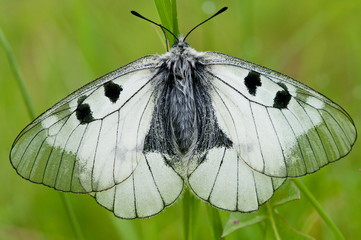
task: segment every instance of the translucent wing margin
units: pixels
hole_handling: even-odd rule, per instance
[[[154,107],[153,94],[154,88],[153,81],[156,76],[155,66],[158,56],[147,56],[114,71],[86,85],[68,96],[38,117],[23,130],[15,140],[10,155],[11,162],[19,175],[33,182],[40,183],[54,188],[58,190],[85,193],[102,191],[112,187],[128,178],[133,172],[142,157],[144,139],[149,128]]]
[[[272,177],[293,177],[300,176],[317,171],[320,167],[337,160],[349,153],[356,139],[356,130],[353,122],[349,115],[339,106],[324,96],[305,85],[291,78],[261,66],[223,54],[214,52],[206,52],[202,63],[208,66],[206,71],[209,75],[210,89],[217,120],[221,128],[231,140],[241,159],[254,170]]]

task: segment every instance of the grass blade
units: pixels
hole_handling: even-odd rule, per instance
[[[33,119],[37,116],[31,100],[30,96],[28,92],[24,81],[21,75],[19,68],[12,50],[9,44],[6,39],[5,35],[3,33],[1,28],[0,31],[0,43],[5,50],[12,70],[15,76],[15,78],[18,84],[26,106],[29,116]],[[76,218],[68,198],[64,193],[59,193],[60,196],[65,209],[72,226],[75,235],[77,239],[83,240],[84,239],[83,235]]]
[[[271,225],[273,231],[276,239],[279,240],[281,240],[280,234],[279,234],[277,226],[274,218],[273,211],[273,210],[270,204],[268,203],[266,203],[267,210],[269,217],[269,218]]]
[[[158,13],[159,16],[161,20],[161,24],[172,32],[177,36],[179,35],[179,29],[178,24],[177,13],[176,0],[154,0]],[[176,41],[176,40],[170,33],[166,32],[167,37],[170,45],[171,47]]]
[[[345,238],[342,233],[335,224],[332,220],[326,213],[319,202],[316,199],[303,182],[299,179],[293,179],[293,181],[297,186],[301,192],[305,194],[305,195],[310,201],[313,206],[325,222],[331,229],[334,233],[337,238],[337,239],[341,239],[344,240]]]
[[[5,50],[10,64],[10,66],[21,91],[28,113],[32,120],[33,119],[37,116],[36,115],[35,110],[31,101],[29,94],[27,90],[23,79],[20,73],[20,71],[16,62],[15,57],[8,42],[7,41],[5,36],[2,31],[2,29],[0,29],[0,43]]]
[[[80,240],[84,240],[84,238],[80,227],[75,215],[71,204],[65,193],[59,192],[60,197],[64,206],[69,219],[70,219],[71,225],[77,239]]]
[[[210,219],[212,228],[214,239],[220,239],[222,235],[223,230],[223,226],[222,223],[218,209],[214,208],[213,206],[207,205],[207,210],[209,218]]]
[[[172,21],[173,25],[172,29],[173,33],[177,36],[179,36],[179,29],[178,22],[177,11],[177,7],[176,0],[172,0],[171,2],[172,6]]]
[[[191,194],[189,190],[187,190],[184,192],[183,201],[183,230],[184,240],[188,240],[189,239],[190,231],[191,225],[192,227],[191,220],[192,213],[191,198]]]

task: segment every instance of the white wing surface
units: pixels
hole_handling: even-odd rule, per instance
[[[154,107],[153,95],[154,87],[153,82],[156,75],[155,66],[158,56],[149,56],[140,59],[102,77],[88,84],[70,95],[48,110],[36,119],[23,130],[16,139],[13,145],[10,156],[12,165],[22,177],[36,183],[41,183],[59,190],[83,193],[102,191],[108,189],[125,180],[132,174],[142,157],[144,140],[149,128]]]
[[[337,160],[349,153],[356,139],[356,129],[350,116],[339,106],[321,94],[299,82],[279,73],[255,64],[223,54],[212,52],[206,52],[204,64],[208,66],[209,82],[211,86],[210,91],[218,123],[220,127],[231,141],[239,156],[252,169],[271,177],[295,177],[314,172],[329,163]]]
[[[149,217],[155,215],[174,202],[178,198],[182,191],[183,187],[183,180],[166,162],[165,157],[158,153],[147,153],[142,155],[141,159],[138,166],[130,177],[120,184],[119,184],[108,190],[91,194],[99,204],[111,211],[118,217],[127,219],[142,218]]]
[[[221,147],[210,149],[204,158],[198,166],[189,174],[188,179],[189,184],[192,190],[198,197],[216,207],[225,210],[230,211],[249,212],[256,211],[260,205],[264,203],[273,196],[274,191],[280,187],[286,179],[284,178],[271,178],[250,168],[238,155],[237,151],[232,148]]]

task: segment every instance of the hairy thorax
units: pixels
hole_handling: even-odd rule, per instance
[[[195,64],[197,60],[191,48],[184,42],[180,42],[172,48],[169,55],[170,57],[166,56],[165,62],[168,70],[168,75],[167,77],[169,89],[168,101],[169,107],[169,125],[171,132],[171,136],[172,142],[178,152],[185,154],[194,149],[197,138],[197,115],[195,98],[194,93],[194,86],[195,82],[194,75]]]
[[[173,165],[176,161],[186,159],[195,153],[205,152],[209,149],[215,146],[228,146],[232,143],[224,136],[217,124],[209,93],[210,82],[212,78],[209,74],[206,66],[201,63],[204,62],[204,53],[200,53],[189,47],[188,44],[180,39],[172,48],[169,52],[159,57],[159,64],[157,72],[155,99],[156,102],[150,129],[145,139],[144,148],[144,152],[160,152],[170,157]]]

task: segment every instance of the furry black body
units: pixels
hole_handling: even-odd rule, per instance
[[[197,153],[207,152],[207,150],[217,146],[225,146],[230,147],[232,143],[219,128],[213,108],[208,88],[213,85],[207,83],[213,78],[208,72],[206,66],[202,64],[202,53],[197,52],[190,47],[187,43],[181,39],[175,43],[170,51],[160,57],[159,66],[157,70],[156,89],[154,96],[156,104],[149,132],[145,138],[144,152],[154,151],[163,153],[173,157],[173,159],[179,160]]]

